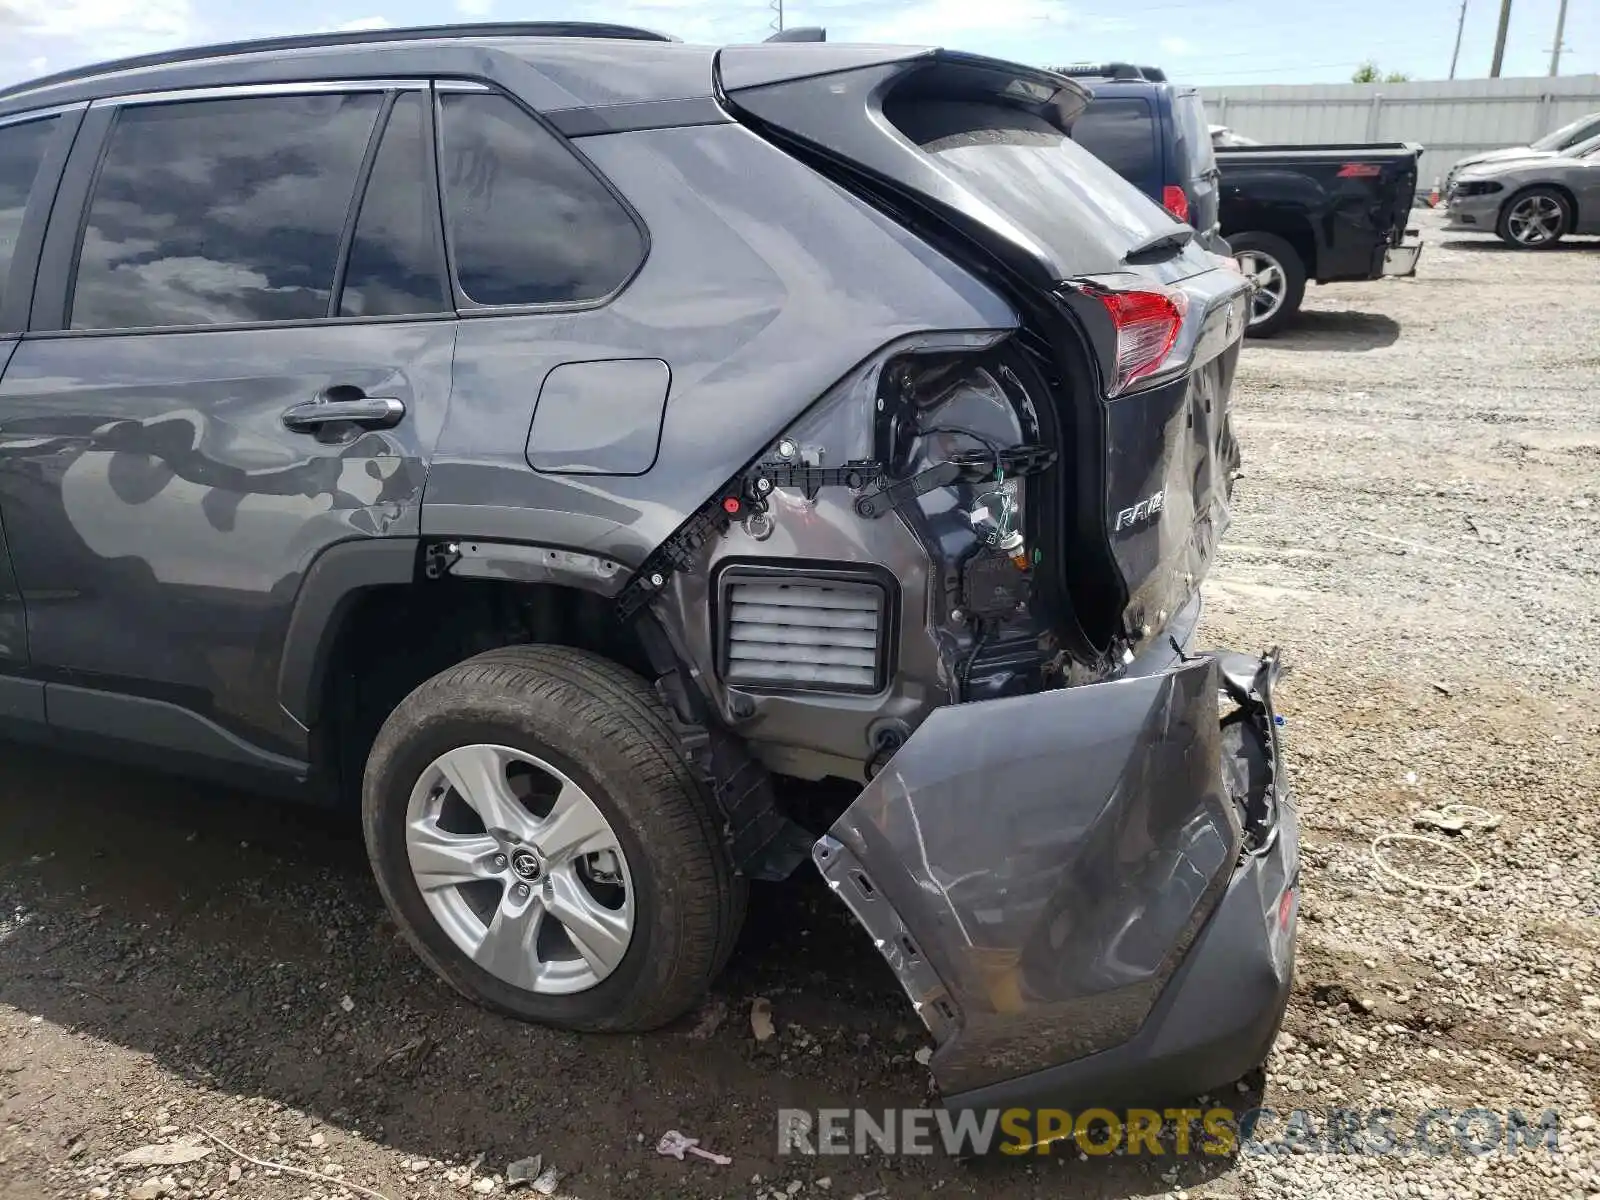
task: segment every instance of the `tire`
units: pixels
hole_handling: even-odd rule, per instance
[[[1235,258],[1247,275],[1262,276],[1267,270],[1275,273],[1270,277],[1281,284],[1277,291],[1277,303],[1267,310],[1260,302],[1264,293],[1259,293],[1252,300],[1251,318],[1246,331],[1248,337],[1267,337],[1276,334],[1295,319],[1302,305],[1307,279],[1305,265],[1299,254],[1285,239],[1269,233],[1247,232],[1227,236]],[[1252,259],[1263,265],[1254,269],[1247,265]]]
[[[1520,249],[1547,249],[1557,244],[1573,227],[1572,205],[1566,196],[1556,188],[1536,185],[1516,193],[1502,206],[1496,226],[1496,234],[1507,244]],[[1526,240],[1531,236],[1536,240]]]
[[[367,761],[361,799],[368,855],[388,910],[425,963],[463,996],[505,1015],[576,1031],[642,1031],[659,1027],[694,1007],[726,961],[742,922],[748,886],[727,860],[710,800],[688,766],[661,701],[646,681],[598,655],[553,645],[496,649],[448,668],[414,690],[385,720]],[[613,847],[568,857],[540,840],[562,813],[578,813],[584,800],[588,833],[579,845]],[[447,847],[451,869],[443,874],[412,867],[434,844]],[[594,955],[568,930],[570,925],[606,951]],[[479,808],[504,817],[491,826]],[[480,793],[476,805],[463,802],[467,792]],[[581,922],[557,916],[558,905]],[[431,880],[426,896],[418,872]]]

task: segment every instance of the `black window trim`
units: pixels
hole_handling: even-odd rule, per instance
[[[608,306],[632,284],[647,264],[653,246],[649,228],[631,202],[546,116],[509,91],[485,81],[458,76],[427,78],[408,76],[223,85],[125,94],[62,106],[59,111],[77,113],[81,121],[58,169],[54,200],[37,255],[24,340],[237,331],[507,317],[523,315],[588,311]],[[286,321],[251,321],[73,330],[69,323],[79,255],[93,196],[118,113],[124,107],[185,101],[318,93],[391,92],[379,117],[354,193],[364,198],[379,138],[397,93],[427,90],[427,122],[434,149],[432,186],[439,213],[438,228],[454,310],[430,314],[337,315]],[[483,305],[466,296],[457,280],[453,244],[445,207],[441,95],[453,92],[482,92],[503,96],[538,124],[584,167],[618,203],[640,233],[641,250],[633,270],[605,295],[581,301],[508,305]],[[340,249],[330,313],[337,314],[353,228],[347,223]],[[53,108],[5,117],[5,124],[57,112]]]
[[[481,81],[460,77],[441,77],[434,80],[432,103],[436,176],[449,273],[449,286],[459,316],[467,320],[531,314],[580,312],[606,307],[625,291],[642,272],[650,256],[652,245],[649,228],[632,204],[598,168],[548,118],[506,90]],[[457,276],[454,240],[446,209],[442,96],[453,93],[487,93],[505,98],[546,131],[611,195],[639,232],[642,247],[633,269],[610,291],[598,297],[577,301],[491,305],[472,300],[462,289]]]
[[[41,159],[10,261],[0,280],[0,338],[24,334],[28,327],[44,241],[64,170],[87,107],[87,101],[32,110],[0,117],[0,129],[47,120],[59,121]]]
[[[355,184],[347,203],[347,208],[338,243],[328,301],[323,315],[330,320],[339,314],[354,232],[370,181],[370,174],[398,94],[394,89],[384,93],[356,174]]]
[[[119,327],[107,329],[72,329],[69,324],[79,258],[92,200],[119,112],[128,107],[179,102],[304,94],[385,93],[358,175],[350,204],[355,211],[364,196],[378,140],[396,96],[407,91],[428,92],[429,79],[406,76],[216,86],[126,94],[66,107],[82,111],[81,147],[75,143],[58,178],[54,208],[42,242],[25,340],[216,332],[454,320],[456,312],[367,316],[325,316],[283,321],[243,321],[177,325]],[[354,228],[348,212],[336,263],[336,281],[341,283]],[[339,289],[335,287],[329,304],[339,303]],[[18,117],[23,120],[53,109]]]
[[[450,263],[446,246],[447,233],[441,199],[441,181],[438,173],[437,132],[433,102],[428,81],[416,85],[397,88],[388,94],[376,122],[371,142],[359,173],[342,239],[327,317],[329,321],[425,319],[429,317],[454,318],[457,314],[449,305],[431,313],[385,314],[368,317],[342,317],[343,296],[354,239],[374,168],[395,108],[402,96],[419,95],[423,103],[424,138],[435,152],[428,157],[431,165],[425,184],[432,202],[430,210],[435,215],[433,246],[434,266],[446,284],[446,292],[451,290]]]

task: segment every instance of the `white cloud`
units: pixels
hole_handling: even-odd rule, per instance
[[[332,32],[356,32],[370,30],[380,30],[390,28],[392,24],[386,17],[373,15],[357,18],[340,23],[332,27]]]
[[[194,24],[191,0],[57,0],[53,3],[21,2],[9,6],[8,17],[22,33],[43,37],[71,38],[117,53],[150,45],[167,45],[189,36]]]
[[[40,76],[52,65],[58,68],[171,48],[196,41],[197,20],[190,0],[0,0],[0,84]]]
[[[1192,54],[1194,48],[1190,42],[1183,38],[1174,36],[1162,38],[1159,43],[1160,48],[1165,54],[1175,57],[1182,57]]]
[[[493,0],[456,0],[455,7],[462,16],[473,18],[483,18],[489,16],[493,8]]]

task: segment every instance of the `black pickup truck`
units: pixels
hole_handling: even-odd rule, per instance
[[[1421,245],[1405,225],[1416,193],[1419,145],[1401,144],[1297,146],[1239,145],[1249,139],[1221,138],[1205,126],[1202,102],[1195,88],[1169,82],[1161,70],[1122,62],[1057,68],[1093,91],[1093,100],[1072,126],[1071,136],[1179,219],[1193,225],[1208,248],[1225,249],[1216,240],[1219,234],[1256,286],[1249,331],[1254,337],[1273,334],[1295,319],[1308,280],[1326,283],[1413,274]]]
[[[1421,247],[1417,234],[1406,227],[1416,192],[1419,145],[1394,144],[1216,148],[1221,232],[1243,269],[1256,283],[1249,334],[1268,336],[1295,319],[1308,279],[1320,284],[1414,274]]]

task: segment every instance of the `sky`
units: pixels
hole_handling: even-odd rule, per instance
[[[825,26],[830,41],[867,41],[941,45],[1042,65],[1125,59],[1163,66],[1171,77],[1204,85],[1343,82],[1364,59],[1423,80],[1447,78],[1462,0],[1048,0],[786,0],[785,24]],[[481,20],[586,19],[634,24],[674,34],[687,41],[721,43],[759,41],[771,31],[776,13],[763,0],[416,0],[0,0],[0,85],[106,58],[191,44],[311,31]],[[1504,75],[1547,75],[1559,0],[1513,0]],[[1600,73],[1600,1],[1569,0],[1561,74]],[[1499,0],[1467,0],[1458,78],[1488,75]]]

